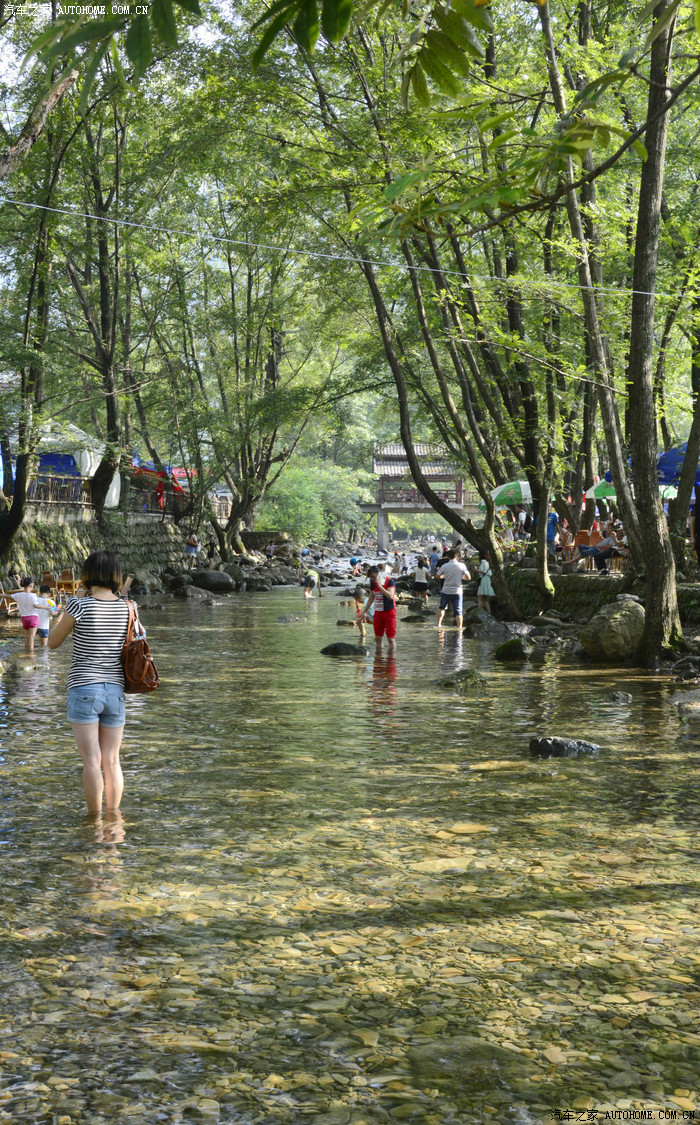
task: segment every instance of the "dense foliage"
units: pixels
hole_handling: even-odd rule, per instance
[[[659,545],[659,572],[670,567],[651,474],[658,436],[665,447],[687,436],[700,447],[697,260],[700,217],[693,145],[698,66],[695,8],[689,3],[530,6],[521,4],[383,7],[377,21],[341,5],[276,5],[269,13],[240,0],[180,15],[177,37],[166,4],[149,11],[163,50],[136,60],[136,21],[109,28],[82,27],[68,43],[65,20],[39,42],[37,16],[15,17],[2,30],[16,57],[40,50],[34,70],[5,83],[4,100],[18,130],[64,67],[75,65],[81,75],[52,108],[48,125],[10,182],[1,212],[4,282],[2,302],[3,448],[31,458],[41,419],[66,413],[105,441],[104,471],[95,500],[128,444],[145,449],[158,464],[174,460],[191,469],[197,512],[204,517],[212,484],[226,484],[235,499],[232,519],[216,529],[225,548],[258,511],[315,535],[334,522],[354,525],[370,458],[350,463],[324,451],[318,425],[353,395],[373,395],[382,422],[369,437],[439,439],[472,478],[488,506],[484,532],[457,520],[461,533],[494,551],[496,584],[508,604],[491,523],[490,487],[514,477],[528,477],[537,506],[552,496],[575,529],[581,492],[611,466],[637,564],[651,566],[650,542]],[[656,634],[665,644],[677,630],[677,612],[658,586],[666,617]],[[418,486],[445,513],[414,465]],[[543,597],[548,591],[545,552],[540,552]],[[125,85],[129,60],[142,82]]]

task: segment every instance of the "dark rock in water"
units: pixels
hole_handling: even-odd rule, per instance
[[[275,620],[279,623],[295,623],[300,622],[307,623],[308,618],[300,616],[291,614],[283,614]]]
[[[472,669],[464,669],[441,678],[435,681],[436,685],[441,688],[467,693],[474,691],[482,691],[488,687],[488,681],[478,673]]]
[[[425,623],[433,620],[434,615],[430,614],[430,615],[418,613],[411,613],[402,618],[402,623]]]
[[[624,691],[614,691],[610,694],[609,699],[611,702],[626,703],[632,702],[633,698],[632,694]]]
[[[337,626],[350,627],[355,627],[355,621],[343,619],[338,619],[336,623]]]
[[[636,602],[642,604],[641,598],[636,595],[628,593],[624,593],[616,595],[616,601],[621,602],[628,601],[632,602]],[[675,576],[678,578],[678,575]]]
[[[230,576],[235,584],[242,583],[245,579],[245,574],[239,565],[232,563],[228,563],[224,566],[223,571]]]
[[[496,648],[493,655],[495,660],[506,662],[511,661],[524,661],[530,659],[534,652],[535,646],[522,636],[515,636],[501,644]]]
[[[231,592],[235,587],[235,582],[233,577],[229,574],[225,572],[211,569],[198,569],[193,572],[192,578],[195,585],[211,592],[218,593]]]
[[[336,642],[326,646],[321,652],[322,655],[335,656],[362,656],[366,655],[367,651],[366,647],[359,645],[355,645],[344,642]]]
[[[542,758],[559,757],[567,758],[597,755],[600,749],[598,745],[582,740],[550,736],[552,737],[534,738],[530,740],[530,751],[533,756]]]
[[[245,587],[246,591],[252,591],[259,592],[270,591],[271,586],[262,579],[252,577],[254,578],[247,578],[244,584],[243,583],[241,588]]]
[[[201,601],[209,597],[209,592],[193,585],[188,585],[177,588],[174,592],[174,597],[183,599]]]
[[[168,587],[172,590],[174,590],[184,586],[193,584],[193,580],[191,572],[181,572],[168,580]]]

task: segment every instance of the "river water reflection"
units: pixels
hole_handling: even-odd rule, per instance
[[[493,665],[490,646],[424,625],[400,625],[398,656],[334,662],[318,654],[326,642],[357,637],[334,623],[345,611],[332,594],[305,607],[298,590],[233,596],[214,608],[177,605],[143,611],[164,684],[159,694],[128,701],[123,818],[96,825],[83,821],[79,764],[63,714],[69,652],[37,653],[36,667],[6,674],[0,721],[2,902],[0,928],[3,993],[0,1020],[0,1123],[210,1122],[336,1125],[405,1121],[431,1125],[553,1121],[566,1110],[690,1109],[698,1098],[700,967],[697,918],[700,729],[678,717],[668,680],[591,669],[556,657],[525,668]],[[530,760],[529,737],[558,732],[595,740],[606,748],[598,760]],[[489,681],[476,699],[438,688],[435,678],[462,667],[476,667]],[[632,693],[632,703],[608,700],[619,686]],[[280,624],[282,613],[303,619]]]

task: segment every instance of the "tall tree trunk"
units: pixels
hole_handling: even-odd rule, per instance
[[[660,219],[669,113],[663,111],[668,100],[674,23],[672,19],[653,42],[651,53],[647,118],[650,122],[646,135],[647,159],[642,165],[636,230],[630,332],[628,400],[629,404],[630,444],[637,511],[645,549],[646,579],[646,625],[638,656],[643,663],[656,662],[663,651],[680,640],[682,633],[676,594],[674,557],[663,508],[659,494],[657,469],[658,447],[654,395],[654,319]],[[656,21],[662,19],[668,6],[667,0],[661,0],[654,12]]]

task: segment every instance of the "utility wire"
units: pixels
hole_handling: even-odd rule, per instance
[[[526,278],[502,278],[494,275],[472,274],[465,275],[461,271],[452,269],[434,269],[429,266],[408,265],[401,262],[395,263],[358,256],[354,258],[343,255],[256,242],[181,229],[142,223],[56,207],[0,196],[0,203],[32,208],[75,218],[87,219],[140,230],[187,237],[201,241],[209,240],[218,243],[240,246],[250,249],[275,251],[294,256],[337,261],[352,265],[368,264],[378,268],[400,269],[409,272],[447,275],[470,281],[495,282],[501,285],[519,288],[524,285],[533,287],[537,284]],[[627,294],[672,299],[679,294],[603,286],[592,286],[591,291],[595,293],[621,296]],[[556,281],[547,283],[547,289],[557,288],[580,292],[586,288],[575,282]],[[526,298],[530,300],[544,300],[551,299],[544,294],[540,297]]]

